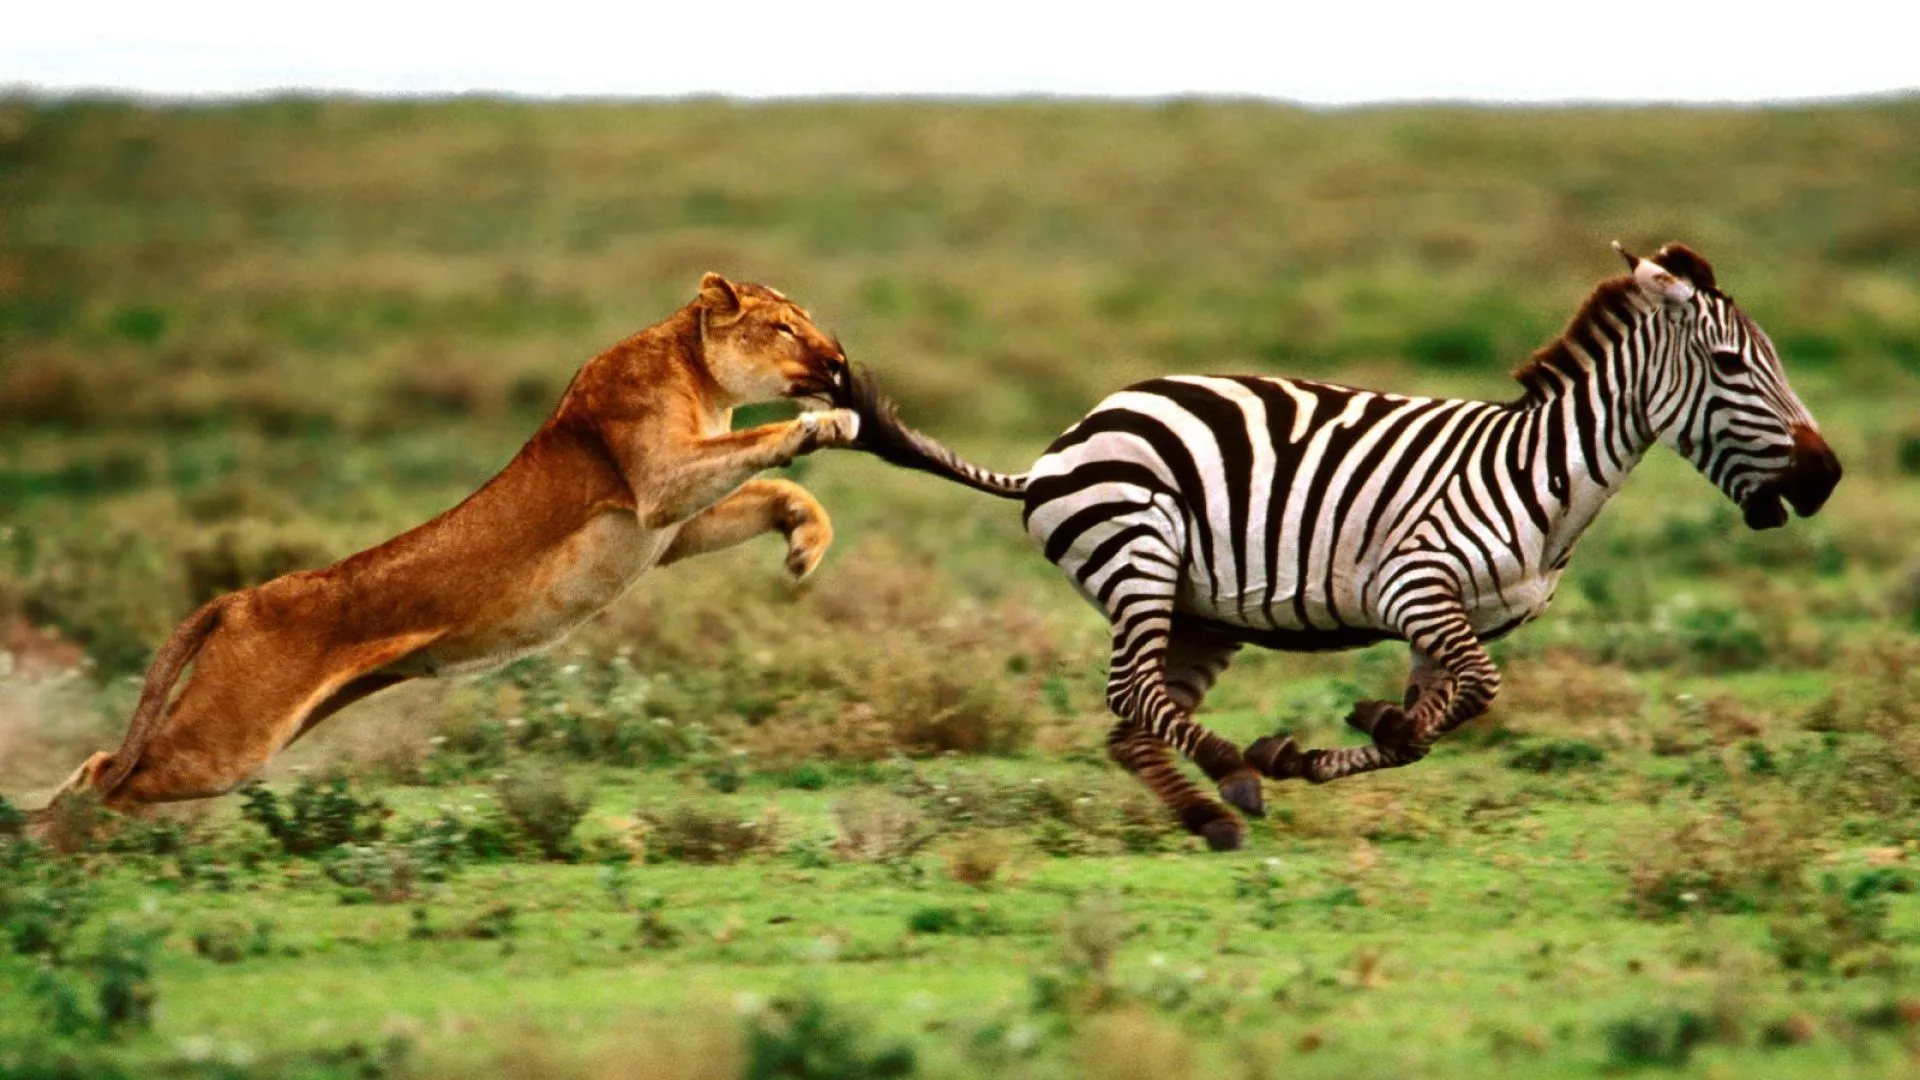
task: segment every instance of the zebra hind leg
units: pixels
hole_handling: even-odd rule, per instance
[[[1182,777],[1167,750],[1173,748],[1193,760],[1234,804],[1253,816],[1263,812],[1258,773],[1249,767],[1236,745],[1191,720],[1190,710],[1225,666],[1232,651],[1175,631],[1176,560],[1168,551],[1163,538],[1148,534],[1134,539],[1154,557],[1121,562],[1096,593],[1113,622],[1113,648],[1107,695],[1109,706],[1121,721],[1109,738],[1109,755],[1143,780],[1192,832],[1202,836],[1213,850],[1235,850],[1244,844],[1245,824]]]
[[[1173,812],[1188,831],[1202,837],[1211,850],[1232,851],[1244,846],[1246,830],[1242,820],[1213,800],[1181,773],[1168,745],[1131,720],[1121,720],[1108,735],[1108,755],[1121,767],[1138,778],[1156,797]]]
[[[1188,718],[1195,733],[1193,759],[1216,784],[1220,797],[1243,813],[1256,817],[1265,816],[1261,773],[1248,764],[1235,745],[1189,718],[1198,710],[1207,693],[1241,647],[1240,643],[1203,634],[1175,619],[1165,660],[1166,693]]]

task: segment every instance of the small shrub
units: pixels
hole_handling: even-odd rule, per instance
[[[1032,1007],[1035,1012],[1056,1013],[1068,1018],[1106,1008],[1118,1002],[1124,993],[1114,980],[1113,965],[1120,948],[1133,927],[1112,902],[1104,898],[1081,899],[1063,916],[1057,940],[1055,961],[1032,977]]]
[[[977,888],[983,888],[993,882],[1008,860],[1009,851],[1005,840],[994,834],[977,834],[961,841],[948,852],[948,875],[956,882]]]
[[[96,901],[94,890],[77,862],[53,857],[46,849],[34,843],[17,841],[0,844],[0,929],[14,953],[39,956],[58,964],[67,954],[79,927],[92,912]]]
[[[152,980],[153,953],[168,931],[163,927],[136,928],[117,920],[107,925],[94,951],[68,965],[42,967],[28,989],[38,1000],[43,1021],[56,1032],[65,1036],[86,1035],[107,1039],[149,1028],[158,994]],[[93,1007],[90,1011],[85,1002],[90,995]]]
[[[956,932],[960,924],[960,910],[950,906],[938,906],[917,909],[908,916],[908,929],[915,934],[943,934]]]
[[[1262,930],[1274,930],[1285,924],[1289,902],[1280,860],[1270,858],[1236,872],[1233,881],[1232,895],[1239,900],[1249,901],[1253,909],[1252,922]]]
[[[1597,747],[1584,741],[1571,739],[1558,739],[1531,743],[1510,754],[1506,761],[1508,767],[1515,770],[1540,774],[1563,773],[1591,767],[1603,761],[1606,755]]]
[[[1901,616],[1915,631],[1920,631],[1920,558],[1914,558],[1901,572],[1889,595],[1890,605],[1896,615]]]
[[[497,783],[496,790],[503,813],[516,829],[549,861],[570,861],[578,855],[578,846],[572,834],[591,806],[590,794],[572,788],[556,769],[541,767],[526,767],[507,774]]]
[[[886,863],[902,861],[917,853],[935,838],[936,833],[927,827],[924,817],[913,803],[894,795],[864,792],[835,803],[831,811],[838,830],[836,849],[841,857],[852,861]]]
[[[834,1013],[824,1002],[811,998],[776,1000],[751,1021],[747,1038],[747,1059],[743,1080],[878,1080],[913,1076],[918,1067],[914,1048],[902,1042],[871,1047],[861,1025]]]
[[[1685,611],[1676,619],[1675,632],[1687,653],[1703,671],[1730,672],[1751,670],[1764,666],[1768,660],[1767,640],[1761,630],[1743,610],[1714,607],[1695,607]]]
[[[815,791],[822,790],[828,786],[829,778],[827,772],[816,763],[801,763],[787,772],[783,779],[783,786],[804,790]]]
[[[1776,909],[1799,894],[1805,869],[1812,857],[1813,818],[1805,806],[1788,799],[1760,797],[1750,791],[1736,813],[1700,813],[1667,830],[1637,829],[1627,837],[1628,875],[1632,907],[1644,917],[1665,918],[1691,911],[1734,913]]]
[[[84,648],[102,675],[139,674],[147,668],[153,645],[166,639],[184,608],[180,585],[164,553],[151,537],[101,530],[83,530],[62,534],[57,552],[43,550],[33,558],[17,602],[20,615],[33,625],[50,628]]]
[[[892,787],[895,793],[917,805],[931,829],[993,828],[1022,828],[1034,830],[1036,847],[1048,854],[1063,857],[1085,854],[1144,853],[1161,850],[1181,834],[1170,816],[1132,778],[1105,775],[1091,788],[1074,788],[1050,779],[1003,780],[987,774],[956,770],[936,778],[915,771],[902,775]]]
[[[1902,474],[1912,476],[1920,476],[1920,431],[1908,431],[1901,434],[1897,440],[1894,455],[1896,470]]]
[[[416,887],[421,877],[419,865],[405,846],[385,843],[361,845],[345,845],[331,850],[324,860],[324,873],[343,887],[340,900],[344,903],[396,903],[414,899],[417,894]]]
[[[692,805],[680,805],[664,814],[642,810],[640,817],[647,826],[646,854],[649,861],[674,861],[696,863],[732,863],[754,852],[772,849],[777,843],[777,817],[769,810],[758,821],[741,819],[738,815],[708,811]]]
[[[264,829],[288,855],[313,856],[345,844],[372,842],[381,839],[390,810],[378,799],[361,800],[353,795],[346,777],[321,778],[304,776],[284,802],[263,784],[254,783],[243,790],[242,815]]]
[[[304,530],[289,526],[275,526],[256,521],[247,521],[219,529],[209,535],[199,536],[179,553],[188,598],[195,606],[226,593],[260,584],[293,571],[323,567],[335,561],[328,546]]]
[[[1538,657],[1509,663],[1501,694],[1493,707],[1496,717],[1526,717],[1528,731],[1543,734],[1549,731],[1583,734],[1598,725],[1604,728],[1633,721],[1645,711],[1646,694],[1630,675],[1620,667],[1597,663],[1574,651],[1555,648]],[[1491,742],[1492,731],[1480,736]]]
[[[464,922],[459,931],[459,936],[479,940],[509,940],[518,933],[516,905],[504,902],[490,906]]]
[[[511,855],[511,838],[507,834],[509,823],[495,822],[471,823],[444,806],[434,818],[409,825],[398,838],[418,867],[423,881],[438,882],[448,880],[472,858],[484,859]]]
[[[1886,868],[1874,870],[1847,882],[1832,874],[1824,875],[1819,888],[1795,915],[1774,920],[1769,927],[1775,956],[1787,970],[1825,973],[1844,969],[1859,951],[1883,941],[1889,912],[1888,894],[1913,892],[1912,883],[1900,872]]]
[[[651,950],[669,949],[678,945],[683,935],[679,929],[665,919],[666,902],[663,896],[653,895],[639,903],[635,928],[635,940],[644,948]]]
[[[56,353],[17,357],[0,376],[0,420],[26,425],[50,425],[79,429],[92,424],[109,411],[110,392],[96,373],[97,365],[89,365],[75,357]]]
[[[193,931],[192,942],[196,954],[216,964],[233,964],[249,957],[267,956],[272,950],[272,922],[263,919],[250,923],[236,916],[215,916]]]
[[[634,669],[625,646],[604,664],[584,664],[541,654],[527,657],[477,681],[466,696],[472,707],[459,711],[441,733],[442,742],[429,772],[436,780],[454,780],[500,768],[513,750],[540,755],[629,766],[698,760],[702,763],[724,762],[724,752],[701,722],[676,720],[668,714],[672,689],[669,679]]]
[[[908,916],[907,925],[910,932],[925,935],[948,935],[991,936],[1007,932],[1006,923],[984,904],[964,907],[942,905],[918,908]]]
[[[1187,1080],[1204,1074],[1197,1068],[1198,1054],[1192,1038],[1177,1025],[1140,1006],[1132,1006],[1092,1020],[1077,1041],[1081,1075],[1099,1080]]]
[[[1680,1068],[1686,1065],[1697,1048],[1709,1038],[1711,1031],[1709,1020],[1693,1010],[1680,1009],[1652,1013],[1616,1020],[1607,1024],[1604,1029],[1610,1067],[1621,1070],[1635,1070],[1649,1068]]]

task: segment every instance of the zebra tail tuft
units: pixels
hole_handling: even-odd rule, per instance
[[[946,446],[906,425],[898,417],[898,405],[880,391],[873,371],[864,365],[857,365],[831,395],[834,406],[855,412],[860,417],[860,430],[854,446],[896,466],[927,472],[1003,498],[1015,499],[1023,497],[1028,484],[1028,475],[999,473],[972,465]]]

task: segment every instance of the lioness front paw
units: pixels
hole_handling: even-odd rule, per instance
[[[802,453],[822,448],[852,446],[857,439],[860,425],[859,415],[848,409],[833,409],[821,411],[803,413],[798,419],[803,435]]]

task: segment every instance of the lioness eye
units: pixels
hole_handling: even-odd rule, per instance
[[[1746,366],[1745,360],[1741,353],[1731,350],[1715,350],[1712,354],[1712,360],[1716,368],[1721,374],[1730,376],[1739,374],[1745,370]]]
[[[790,337],[795,337],[796,335],[792,326],[785,323],[777,323],[774,327],[777,333]]]

